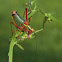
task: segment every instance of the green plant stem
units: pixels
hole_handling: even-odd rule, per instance
[[[15,43],[14,45],[14,41],[17,39],[13,36],[10,44],[9,53],[9,62],[12,62],[13,58],[13,50]]]
[[[35,31],[35,33],[42,31],[44,29],[40,29],[40,30]]]

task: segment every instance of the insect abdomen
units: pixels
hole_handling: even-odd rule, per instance
[[[22,23],[22,25],[25,20],[17,14],[16,14],[13,16],[15,21],[19,26],[20,24],[21,23]]]

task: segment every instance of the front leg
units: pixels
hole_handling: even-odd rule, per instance
[[[18,28],[18,26],[11,21],[10,24],[11,26],[12,36],[13,34],[12,24],[16,27]]]
[[[10,22],[12,34],[13,36],[13,31],[12,26],[13,22]]]

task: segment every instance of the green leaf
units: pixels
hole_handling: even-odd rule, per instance
[[[21,45],[17,44],[16,44],[20,49],[24,50],[24,49]]]
[[[32,5],[34,4],[36,0],[35,0],[31,2],[31,6]]]
[[[29,14],[28,17],[29,18],[34,15],[37,11],[36,10],[32,10],[32,13]]]
[[[45,13],[45,16],[48,17],[49,22],[51,20],[53,20],[58,21],[50,14]]]

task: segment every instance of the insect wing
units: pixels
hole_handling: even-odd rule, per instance
[[[16,24],[20,25],[20,22],[22,25],[25,20],[21,17],[18,15],[14,15],[13,17],[16,23]]]

